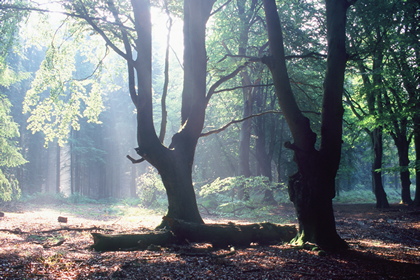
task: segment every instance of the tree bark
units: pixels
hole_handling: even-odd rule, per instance
[[[416,176],[416,185],[414,203],[415,206],[420,206],[420,114],[418,114],[413,118],[414,120],[414,138],[416,158],[415,172]],[[418,104],[417,107],[420,107],[420,104]]]
[[[316,135],[311,129],[309,121],[302,113],[298,107],[291,88],[287,72],[283,43],[282,32],[275,2],[274,0],[263,0],[266,15],[270,47],[272,57],[264,59],[272,74],[274,83],[281,108],[292,133],[294,143],[288,143],[287,147],[293,149],[299,172],[290,177],[289,184],[290,199],[294,203],[299,222],[299,231],[295,241],[302,243],[307,241],[315,243],[325,249],[330,250],[342,249],[347,247],[346,243],[337,235],[332,204],[332,199],[335,194],[335,178],[339,165],[341,149],[342,121],[343,113],[342,100],[344,77],[346,62],[345,37],[346,11],[348,7],[348,2],[344,0],[326,0],[327,16],[327,31],[328,49],[327,70],[324,82],[324,96],[322,109],[321,146],[319,151],[315,149]]]
[[[410,204],[413,202],[411,198],[410,189],[411,184],[410,177],[410,172],[408,168],[409,162],[410,162],[409,157],[409,142],[405,135],[398,135],[395,142],[398,152],[400,170],[401,192],[401,202],[405,204]]]
[[[136,93],[135,86],[130,86],[132,98],[137,108],[138,126],[137,138],[139,146],[136,150],[141,157],[151,163],[159,172],[165,187],[168,198],[168,217],[198,223],[204,223],[198,210],[192,179],[192,168],[196,145],[204,124],[205,109],[207,104],[206,95],[206,88],[207,60],[205,44],[205,36],[206,24],[215,0],[184,0],[184,83],[182,95],[181,122],[181,130],[173,136],[171,144],[168,148],[163,145],[157,135],[153,124],[152,101],[151,72],[151,37],[150,0],[132,1],[135,17],[137,36],[136,44],[138,53],[143,54],[133,61],[128,61],[129,76],[137,73],[138,88]],[[134,83],[136,79],[132,78],[130,82]]]
[[[387,196],[383,186],[382,179],[382,171],[379,170],[382,168],[383,146],[382,128],[378,127],[373,130],[371,134],[372,141],[374,152],[374,159],[372,169],[373,189],[376,199],[376,208],[380,209],[389,207]]]

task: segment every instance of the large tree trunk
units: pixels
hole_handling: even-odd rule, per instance
[[[409,162],[410,162],[409,157],[409,144],[408,140],[404,135],[400,135],[395,142],[397,147],[399,160],[399,165],[401,169],[400,171],[401,189],[401,202],[405,204],[410,204],[413,202],[411,198],[410,189],[411,184],[410,177],[410,172],[408,168]]]
[[[133,101],[137,108],[138,131],[137,138],[139,146],[136,150],[141,157],[149,162],[159,171],[167,193],[169,206],[167,216],[171,218],[181,219],[189,222],[204,223],[198,211],[192,179],[192,169],[196,145],[204,124],[205,111],[207,103],[206,96],[206,90],[207,58],[205,44],[205,36],[206,24],[215,0],[184,0],[184,82],[182,96],[181,121],[181,130],[173,136],[172,142],[168,148],[163,145],[157,135],[154,127],[152,110],[151,43],[150,0],[144,0],[138,1],[132,0],[138,37],[136,43],[138,53],[143,54],[135,60],[128,63],[129,77],[131,84],[135,83],[134,75],[137,74],[138,95],[134,85],[130,85],[130,91]]]
[[[288,143],[287,147],[293,149],[295,153],[295,158],[298,168],[298,172],[290,178],[289,185],[290,197],[295,206],[299,222],[299,231],[296,240],[302,243],[307,241],[315,243],[325,249],[332,250],[346,248],[346,243],[337,235],[332,205],[332,199],[335,194],[335,178],[340,161],[343,111],[342,100],[345,67],[346,63],[345,37],[346,11],[349,3],[344,0],[326,0],[327,14],[327,29],[328,51],[327,70],[324,85],[324,92],[321,134],[321,147],[319,151],[315,150],[316,134],[311,130],[309,121],[299,109],[291,89],[285,61],[282,32],[275,2],[274,0],[263,0],[266,15],[270,46],[272,58],[265,61],[272,73],[274,83],[281,108],[292,132],[294,143]]]
[[[389,206],[388,200],[384,188],[382,181],[382,171],[379,170],[382,168],[383,146],[382,128],[378,127],[373,130],[371,134],[373,147],[374,151],[374,158],[372,170],[373,187],[373,191],[375,195],[376,199],[376,208],[388,208]]]
[[[191,157],[188,158],[182,151],[181,153],[179,148],[172,151],[170,151],[165,165],[158,168],[167,193],[168,203],[168,211],[166,216],[170,218],[179,219],[190,222],[199,223],[204,223],[199,213],[192,181],[192,170]],[[165,221],[161,226],[166,225]]]

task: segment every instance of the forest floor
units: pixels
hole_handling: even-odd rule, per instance
[[[335,211],[338,233],[349,243],[350,249],[346,252],[321,254],[317,251],[294,247],[288,244],[271,246],[253,246],[243,249],[211,251],[208,244],[198,244],[168,248],[156,248],[144,251],[94,252],[88,248],[93,242],[90,232],[121,233],[139,233],[158,225],[162,216],[148,212],[141,213],[126,211],[124,215],[108,205],[93,204],[52,206],[46,205],[20,205],[1,210],[5,216],[0,218],[0,279],[420,279],[420,210],[400,205],[394,205],[388,210],[376,210],[372,204],[335,204]],[[295,220],[293,207],[289,205],[280,205],[273,214],[289,218],[291,223]],[[246,223],[246,221],[209,216],[205,217],[206,222],[221,223],[232,221],[236,223]],[[67,217],[67,223],[58,223],[58,216]]]

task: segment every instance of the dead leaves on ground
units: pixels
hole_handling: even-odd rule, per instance
[[[372,213],[366,217],[347,211],[337,213],[337,227],[340,234],[349,242],[351,249],[348,253],[320,255],[315,251],[294,248],[289,245],[281,245],[261,247],[255,246],[245,249],[211,251],[208,244],[199,244],[142,251],[99,253],[85,249],[93,243],[89,232],[106,232],[112,230],[119,233],[131,233],[140,230],[141,224],[79,219],[70,216],[66,228],[57,223],[57,215],[49,218],[44,214],[38,215],[36,211],[10,217],[6,216],[0,219],[0,264],[0,279],[228,279],[420,279],[419,267],[420,263],[419,216],[403,212],[391,212],[384,216],[382,212]]]

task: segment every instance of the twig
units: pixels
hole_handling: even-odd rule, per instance
[[[17,228],[13,230],[5,229],[0,229],[0,232],[6,232],[14,234],[22,234],[27,233],[18,228]]]
[[[65,239],[62,239],[60,240],[54,244],[47,244],[43,245],[43,248],[49,248],[58,246],[62,245],[65,241]]]
[[[82,231],[99,230],[106,230],[95,226],[92,227],[88,228],[77,228],[63,227],[58,229],[54,229],[37,232],[40,233],[48,233],[60,231],[64,230],[67,231]],[[114,230],[107,229],[107,230],[112,231]]]
[[[129,155],[125,156],[134,164],[140,163],[144,161],[146,160],[144,158],[136,159],[133,158]]]

